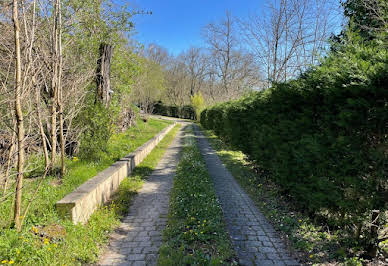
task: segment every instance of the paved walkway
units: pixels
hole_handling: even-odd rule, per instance
[[[172,187],[175,171],[179,158],[179,154],[182,145],[183,128],[177,133],[176,137],[157,166],[152,174],[147,180],[133,202],[128,215],[123,221],[120,226],[111,236],[111,240],[106,252],[100,261],[99,265],[156,265],[158,254],[162,241],[162,232],[166,225],[169,202],[169,193]]]
[[[275,231],[266,219],[256,207],[247,194],[243,191],[229,171],[224,166],[216,154],[200,131],[199,127],[195,125],[195,132],[200,150],[205,159],[208,170],[214,182],[216,192],[222,206],[229,233],[232,239],[233,246],[238,256],[241,265],[299,265],[298,262],[291,258],[286,250],[282,240],[277,236]]]

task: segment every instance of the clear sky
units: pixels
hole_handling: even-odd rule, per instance
[[[201,29],[208,23],[218,21],[224,17],[226,10],[229,10],[233,16],[243,17],[261,9],[264,0],[136,0],[129,2],[131,6],[137,9],[147,11],[152,11],[153,15],[138,15],[134,17],[135,26],[137,33],[134,37],[143,44],[156,43],[166,48],[172,53],[177,54],[193,45],[198,46],[203,45],[201,38]]]

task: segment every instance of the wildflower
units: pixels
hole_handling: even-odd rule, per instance
[[[313,258],[313,257],[312,253],[310,256],[309,254],[309,258]]]
[[[6,260],[1,261],[2,264],[5,264],[9,261]]]
[[[52,248],[48,247],[48,251],[52,250],[50,249]]]
[[[300,219],[297,221],[300,223],[303,221]]]
[[[20,254],[20,250],[16,250],[16,253],[19,254]]]
[[[79,160],[78,157],[73,157],[73,162],[77,162]]]
[[[44,240],[44,244],[49,244],[49,239],[45,238]]]
[[[56,244],[52,245],[56,248],[58,245]]]
[[[11,261],[10,259],[9,264],[14,264],[15,263],[12,259]]]

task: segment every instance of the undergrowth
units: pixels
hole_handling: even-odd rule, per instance
[[[106,242],[109,233],[119,222],[136,190],[140,188],[142,183],[141,179],[151,170],[163,154],[166,146],[172,139],[177,129],[172,130],[143,162],[139,168],[144,170],[134,170],[134,178],[129,178],[122,182],[119,192],[112,203],[97,210],[86,225],[73,225],[70,221],[62,220],[55,209],[55,203],[65,195],[69,193],[85,181],[94,176],[100,171],[110,166],[113,162],[131,152],[154,136],[170,123],[162,120],[150,119],[147,124],[138,120],[138,126],[130,129],[123,133],[115,135],[109,140],[107,152],[101,155],[98,161],[81,160],[76,157],[67,161],[67,173],[63,180],[59,180],[56,176],[49,176],[44,181],[25,221],[22,232],[9,228],[12,202],[12,197],[0,204],[0,224],[1,228],[0,235],[0,263],[5,264],[32,265],[79,265],[85,263],[92,263],[97,260],[101,245]],[[24,207],[27,202],[39,179],[31,172],[24,188]]]

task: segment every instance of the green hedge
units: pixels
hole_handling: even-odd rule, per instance
[[[161,102],[158,102],[154,104],[154,108],[153,113],[154,114],[172,117],[187,119],[195,120],[196,118],[196,113],[194,108],[190,105],[181,106],[165,105]]]
[[[217,105],[202,111],[200,120],[204,128],[211,129],[223,139],[250,156],[282,189],[284,193],[294,200],[303,209],[313,216],[320,215],[328,218],[337,225],[345,225],[350,222],[358,226],[366,225],[364,221],[371,218],[371,210],[386,211],[387,205],[385,198],[387,193],[388,115],[388,51],[379,45],[367,46],[358,43],[354,43],[345,49],[326,58],[322,65],[307,73],[297,80],[283,84],[279,84],[268,90],[254,93],[242,99]]]

